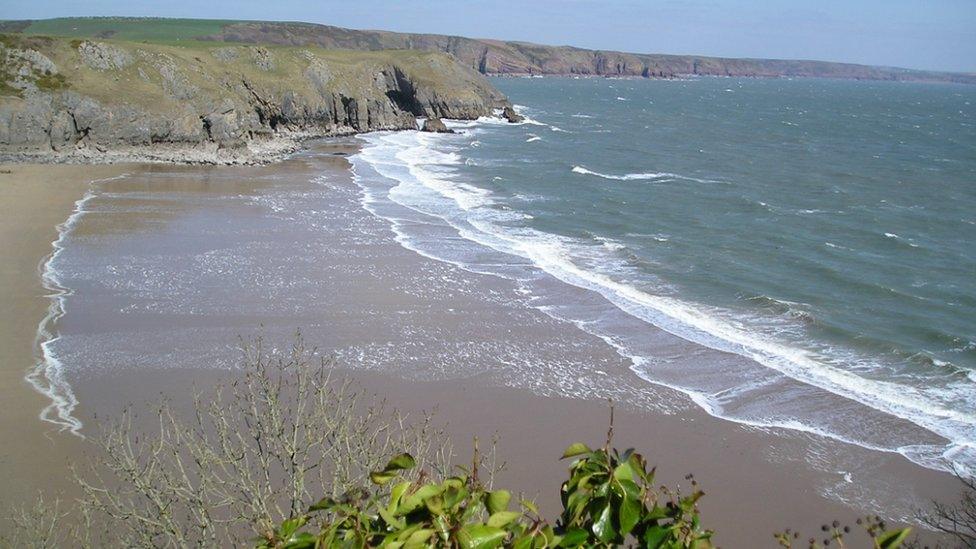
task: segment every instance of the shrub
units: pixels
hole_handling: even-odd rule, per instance
[[[634,546],[671,549],[711,547],[712,532],[702,526],[697,505],[704,494],[690,476],[692,493],[654,487],[654,472],[639,453],[612,449],[613,411],[605,445],[596,451],[579,442],[568,447],[561,458],[570,460],[569,477],[560,487],[562,511],[555,523],[548,522],[530,500],[514,503],[511,491],[493,488],[494,453],[482,457],[476,447],[469,467],[451,466],[453,452],[443,432],[433,428],[429,415],[414,422],[355,391],[350,383],[331,378],[331,361],[316,358],[300,338],[286,353],[266,353],[260,340],[243,347],[242,369],[235,383],[195,397],[195,411],[189,420],[180,418],[166,400],[160,404],[152,433],[138,432],[128,412],[98,440],[101,460],[76,476],[85,496],[71,509],[42,499],[15,514],[11,531],[0,535],[0,546],[23,547],[213,547],[253,545],[263,549],[287,549],[382,546],[397,549],[431,546],[469,549]],[[877,519],[866,525],[875,548],[897,548],[909,530],[886,531]],[[823,544],[845,545],[836,522]],[[789,531],[776,535],[782,546],[790,548],[797,535]],[[971,504],[954,513],[972,512]]]
[[[242,346],[241,372],[233,383],[194,397],[194,412],[188,420],[180,417],[167,400],[159,404],[155,426],[148,433],[136,430],[133,413],[126,413],[97,440],[98,461],[75,475],[85,494],[70,519],[85,525],[72,535],[79,546],[138,547],[247,546],[255,536],[267,537],[282,521],[300,515],[314,498],[327,494],[340,495],[368,481],[370,471],[382,467],[388,454],[407,449],[423,468],[439,473],[447,470],[452,450],[442,432],[434,428],[428,416],[412,421],[356,390],[350,382],[332,379],[329,359],[316,359],[314,349],[307,349],[299,336],[294,346],[282,353],[267,353],[261,340]],[[35,546],[37,527],[18,528],[9,544],[18,547]],[[61,514],[58,521],[65,530],[69,521]],[[27,516],[50,518],[33,512]]]
[[[933,501],[931,509],[917,511],[916,516],[920,522],[934,530],[945,533],[964,547],[971,548],[976,548],[976,477],[967,476],[960,472],[956,473],[962,485],[962,493],[959,501],[954,504],[947,504]]]

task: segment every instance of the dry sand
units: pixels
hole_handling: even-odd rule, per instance
[[[917,500],[953,498],[958,485],[951,476],[923,469],[896,455],[885,455],[800,435],[752,430],[708,416],[675,393],[652,388],[623,367],[614,372],[621,387],[674,401],[670,415],[627,405],[617,413],[615,444],[621,447],[636,446],[659,468],[659,481],[671,485],[682,483],[685,473],[694,472],[708,494],[702,504],[706,524],[720,531],[717,540],[724,547],[776,546],[771,533],[789,526],[815,535],[821,523],[834,519],[852,522],[857,515],[886,506],[884,499],[856,508],[824,496],[831,486],[848,495],[862,483],[874,497],[910,491]],[[125,167],[8,166],[13,173],[0,175],[0,239],[4,244],[3,293],[0,395],[7,411],[0,422],[3,445],[0,463],[0,489],[4,502],[17,501],[35,489],[65,489],[66,462],[86,449],[77,438],[52,432],[36,418],[45,401],[22,380],[33,359],[35,330],[47,307],[36,266],[49,251],[56,225],[65,219],[90,180],[126,171]],[[343,370],[372,392],[410,413],[436,408],[438,421],[445,423],[464,459],[472,437],[500,436],[499,452],[509,466],[498,481],[536,498],[550,517],[558,510],[557,490],[566,468],[556,460],[565,446],[574,441],[601,444],[607,428],[606,390],[597,386],[587,399],[539,395],[547,384],[563,382],[558,371],[539,371],[538,388],[507,386],[505,374],[487,353],[470,365],[484,374],[453,370],[440,373],[450,379],[430,380],[411,367],[378,371],[372,366]],[[425,332],[461,336],[466,344],[490,344],[505,336],[514,343],[555,340],[567,350],[611,366],[621,359],[595,339],[556,322],[542,321],[531,328],[503,323],[526,321],[501,316],[495,309],[480,310],[477,296],[460,292],[446,300],[432,300],[416,287],[389,283],[403,272],[431,274],[430,269],[448,269],[391,244],[363,255],[349,249],[331,259],[337,268],[325,274],[339,308],[319,312],[322,331],[305,330],[309,342],[331,348],[356,340],[392,339],[395,326],[384,314],[425,307],[414,326],[420,339]],[[81,403],[78,412],[89,433],[97,431],[98,418],[113,417],[126,404],[149,405],[165,394],[188,408],[191,387],[206,387],[231,374],[214,370],[176,368],[97,370],[71,379]],[[335,186],[351,185],[343,158],[326,161],[288,160],[276,170],[285,176],[308,177],[310,170],[334,169]],[[870,475],[848,484],[836,463],[871,463]],[[509,292],[504,283],[486,276],[476,282],[480,291]],[[227,174],[267,173],[270,168],[219,168]],[[339,243],[361,225],[353,224],[332,234]],[[204,176],[200,192],[217,192]],[[256,324],[260,319],[234,319],[235,325]],[[419,345],[433,347],[444,342],[432,339]],[[166,184],[193,186],[180,178]],[[342,308],[361,303],[363,311]]]

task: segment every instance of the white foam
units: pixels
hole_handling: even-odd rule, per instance
[[[42,285],[48,293],[49,305],[45,316],[38,325],[35,337],[36,362],[24,378],[32,387],[51,401],[38,415],[41,420],[58,426],[62,430],[80,436],[83,423],[72,414],[79,402],[65,376],[65,367],[53,351],[53,346],[60,338],[56,328],[57,321],[65,314],[65,300],[72,294],[72,290],[62,285],[55,263],[64,250],[67,238],[84,214],[86,204],[95,197],[94,185],[104,181],[124,178],[129,174],[123,174],[115,177],[93,181],[82,198],[76,201],[72,212],[65,221],[57,226],[58,237],[52,243],[52,252],[42,260],[38,267]]]
[[[951,441],[947,446],[883,447],[808,425],[799,420],[727,418],[737,422],[777,427],[806,432],[878,450],[898,452],[927,467],[947,469],[946,456],[969,455],[959,450],[976,437],[976,412],[952,408],[948,405],[952,398],[900,383],[862,377],[818,353],[789,345],[755,330],[722,311],[638,289],[578,261],[581,247],[570,239],[523,228],[500,225],[492,209],[483,207],[488,203],[467,204],[455,192],[460,184],[417,169],[421,155],[396,155],[399,159],[416,162],[404,172],[386,170],[373,160],[373,152],[383,144],[372,141],[358,156],[368,161],[382,175],[399,181],[398,186],[419,184],[456,203],[458,209],[468,212],[458,220],[450,213],[439,213],[465,238],[498,251],[528,259],[545,272],[564,282],[596,292],[627,313],[682,338],[711,348],[744,356],[801,383],[819,388],[918,425]],[[649,381],[679,390],[714,415],[725,417],[721,405],[711,396],[690,387],[677,387],[649,376],[637,368],[643,359],[611,342],[612,338],[581,325],[586,330],[605,339],[634,362],[636,371]],[[575,165],[571,172],[616,180],[665,179],[692,179],[669,173],[646,173],[617,176],[598,173]],[[423,255],[440,259],[435,252],[421,251]],[[402,179],[403,173],[411,173],[410,181]],[[389,196],[402,204],[394,192]],[[409,203],[410,207],[425,207],[416,203]],[[410,236],[401,235],[403,244]],[[615,251],[613,244],[604,249]]]
[[[668,172],[654,172],[634,173],[619,175],[606,174],[590,170],[584,167],[576,165],[572,167],[571,172],[582,175],[588,175],[610,180],[625,181],[637,181],[644,180],[648,181],[661,180],[671,180],[675,179],[709,183],[714,182],[710,180],[699,179]]]

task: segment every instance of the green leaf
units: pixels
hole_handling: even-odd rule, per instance
[[[278,534],[279,538],[287,540],[289,538],[302,526],[307,522],[307,518],[304,516],[299,516],[283,521],[280,526]]]
[[[581,455],[593,452],[588,446],[582,443],[575,443],[567,447],[560,459],[564,459]]]
[[[283,546],[284,549],[310,549],[315,547],[317,539],[315,536],[307,532],[301,532],[294,534],[287,540]]]
[[[628,460],[633,470],[637,473],[641,480],[649,482],[653,482],[653,471],[649,474],[646,469],[646,461],[640,453],[632,453]]]
[[[427,498],[424,502],[427,509],[432,515],[439,515],[444,514],[444,498],[438,495]]]
[[[401,518],[396,517],[393,513],[388,510],[378,506],[377,510],[379,514],[388,527],[398,530],[405,527],[405,521]]]
[[[420,487],[414,492],[403,497],[397,510],[397,514],[402,515],[407,514],[422,506],[427,498],[438,495],[442,492],[442,487],[438,485],[432,485],[428,484]]]
[[[324,497],[318,502],[309,507],[308,512],[312,512],[331,509],[337,502],[333,499],[329,497]]]
[[[519,517],[519,513],[510,511],[500,511],[492,514],[488,519],[487,524],[492,527],[503,528],[510,523]]]
[[[592,526],[592,530],[598,539],[606,543],[610,543],[617,537],[617,533],[614,529],[612,522],[611,513],[612,510],[610,504],[606,504],[599,513],[597,518]]]
[[[430,529],[421,529],[412,533],[408,538],[403,546],[404,549],[419,549],[428,545],[428,540],[434,535],[434,530]]]
[[[630,481],[626,480],[621,480],[616,483],[620,486],[623,493],[628,497],[637,501],[641,501],[642,499],[641,491],[635,482]]]
[[[385,468],[386,471],[395,470],[403,470],[410,469],[416,466],[415,460],[409,453],[402,453],[389,461]]]
[[[644,536],[644,547],[647,549],[657,549],[663,546],[670,536],[671,532],[670,528],[659,525],[654,525],[646,530]]]
[[[669,515],[667,508],[659,506],[655,504],[651,510],[646,513],[645,519],[650,520],[658,520],[663,519],[668,517]]]
[[[589,533],[585,530],[578,528],[569,530],[565,533],[559,543],[559,547],[577,547],[584,545],[589,538]]]
[[[395,504],[399,502],[406,491],[412,486],[412,482],[406,481],[398,484],[391,489],[390,502],[391,504]]]
[[[475,524],[462,527],[458,533],[458,540],[462,549],[490,549],[500,546],[506,536],[506,532],[500,528],[490,526],[483,524]]]
[[[370,478],[373,483],[379,485],[384,485],[388,483],[397,476],[395,472],[415,467],[416,463],[413,457],[410,454],[404,453],[396,456],[389,461],[383,470],[370,473]]]
[[[624,462],[617,466],[614,470],[613,475],[615,479],[620,480],[627,480],[633,482],[634,476],[634,472],[631,466],[628,462]]]
[[[502,511],[507,511],[511,497],[511,493],[506,490],[497,490],[488,493],[485,502],[489,513],[492,514]]]
[[[377,485],[383,485],[387,484],[391,481],[397,476],[397,472],[390,472],[381,471],[377,472],[370,472],[370,478],[373,483]]]
[[[640,520],[642,512],[642,505],[640,501],[632,497],[626,491],[620,505],[618,521],[620,526],[620,533],[625,536],[633,529]]]
[[[693,493],[685,498],[681,499],[680,506],[683,512],[689,513],[693,510],[695,505],[700,498],[704,496],[704,492],[698,490]]]
[[[539,510],[535,503],[531,501],[522,499],[520,502],[523,507],[529,511],[533,513],[538,514]]]
[[[468,491],[462,486],[449,485],[443,492],[443,502],[446,509],[453,510],[464,502],[468,495]]]
[[[876,541],[878,547],[882,549],[894,549],[898,548],[911,532],[911,528],[903,528],[905,529],[895,530],[885,532],[878,537]]]
[[[569,520],[565,521],[569,524],[574,524],[581,517],[590,501],[589,494],[582,491],[578,491],[570,495],[565,505],[565,511],[563,516],[569,515]]]

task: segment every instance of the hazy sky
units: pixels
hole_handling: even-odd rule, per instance
[[[667,0],[651,1],[615,0],[503,0],[497,1],[449,0],[421,1],[361,0],[332,1],[323,0],[0,0],[0,18],[13,19],[87,15],[122,15],[308,21],[349,27],[454,34],[647,53],[681,53],[722,56],[818,59],[941,70],[976,71],[976,0]]]

